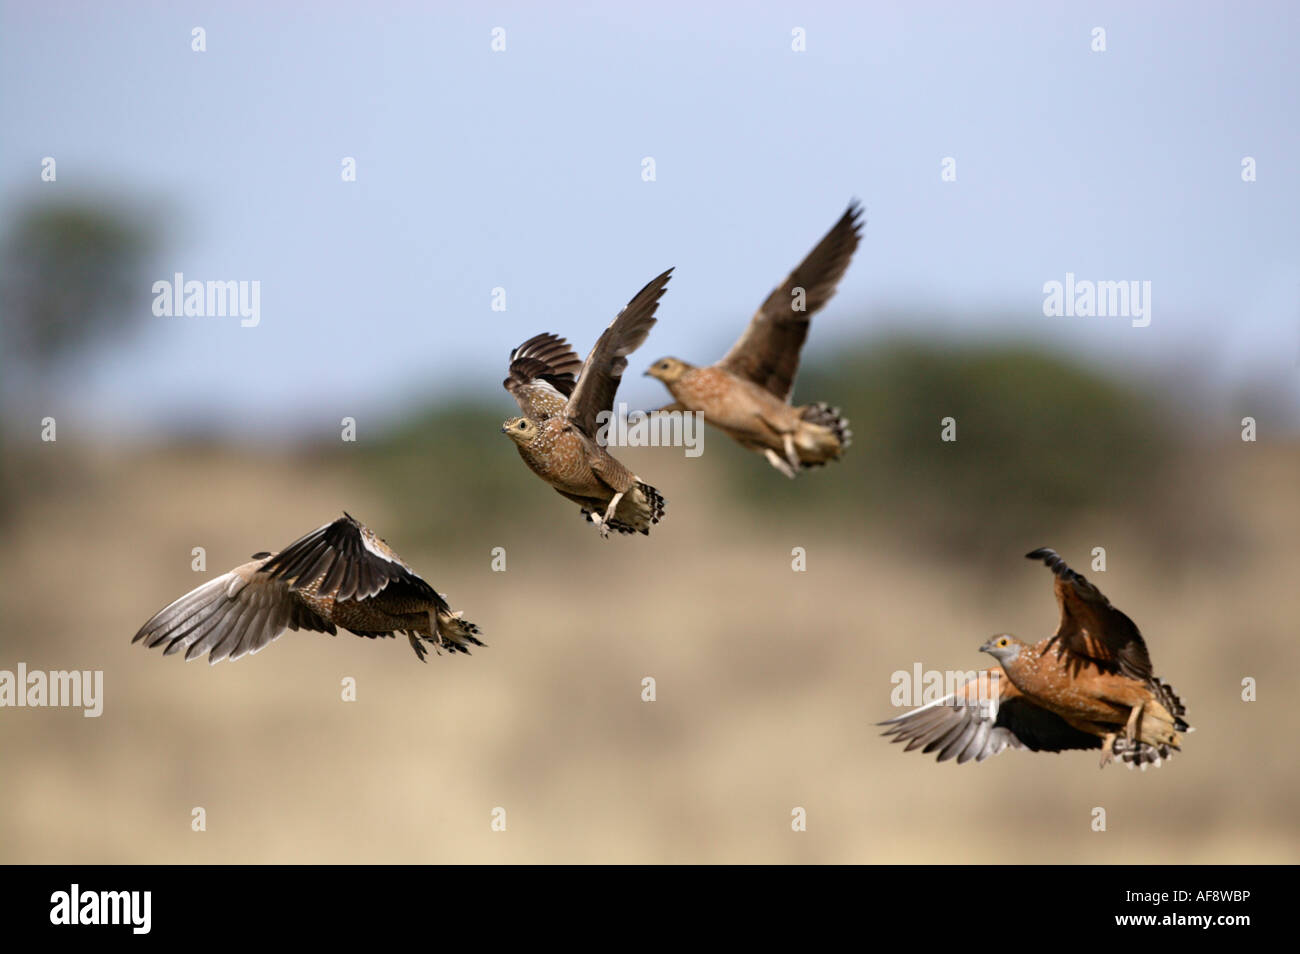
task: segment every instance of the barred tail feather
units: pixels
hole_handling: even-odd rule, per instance
[[[478,626],[463,618],[463,613],[459,612],[438,613],[438,633],[442,638],[444,648],[453,653],[460,652],[468,654],[470,645],[479,646],[485,645],[478,637],[480,630]]]
[[[1170,685],[1157,678],[1153,678],[1154,688],[1158,699],[1165,708],[1174,718],[1175,729],[1180,732],[1191,731],[1191,727],[1184,717],[1186,713],[1186,707]]]
[[[666,501],[656,488],[637,479],[633,486],[633,490],[624,496],[615,514],[609,521],[609,528],[621,534],[640,533],[648,536],[651,526],[658,523],[665,513]],[[589,507],[584,507],[581,512],[585,521],[597,522]]]
[[[663,516],[666,509],[666,501],[657,489],[648,484],[638,481],[636,485],[647,501],[650,509],[650,524],[657,524]],[[648,534],[648,528],[641,532]]]
[[[1158,704],[1164,711],[1153,713],[1164,725],[1162,734],[1168,738],[1159,738],[1154,742],[1140,740],[1130,744],[1122,735],[1115,740],[1112,751],[1115,756],[1130,767],[1137,766],[1144,770],[1149,765],[1159,765],[1162,760],[1170,758],[1174,752],[1180,751],[1181,733],[1193,731],[1184,717],[1186,712],[1184,705],[1171,686],[1161,680],[1153,678],[1151,686]]]
[[[801,430],[796,439],[796,444],[800,453],[800,465],[804,468],[821,466],[831,460],[838,459],[851,444],[852,432],[849,427],[849,421],[841,414],[840,409],[821,402],[804,406],[800,412],[800,419],[813,427]]]
[[[631,534],[637,532],[636,528],[613,517],[609,522],[609,528],[621,534]],[[585,522],[592,523],[598,522],[590,510],[585,508],[580,511],[582,517]]]

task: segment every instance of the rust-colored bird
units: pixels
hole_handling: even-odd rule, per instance
[[[338,626],[367,638],[388,637],[404,631],[419,660],[424,661],[427,651],[422,641],[432,644],[436,651],[469,652],[469,645],[481,645],[478,627],[450,608],[445,598],[411,570],[384,541],[348,514],[302,537],[277,554],[258,552],[250,561],[194,589],[153,616],[132,639],[150,648],[164,646],[164,655],[184,650],[186,661],[207,653],[209,664],[257,652],[289,629],[336,633]]]
[[[576,368],[576,356],[564,340],[548,334],[529,339],[513,351],[505,386],[515,397],[525,416],[506,419],[501,430],[513,440],[525,464],[563,496],[579,504],[583,518],[595,524],[603,538],[611,531],[646,534],[662,518],[666,502],[656,489],[642,481],[608,452],[598,439],[601,414],[609,415],[628,355],[643,343],[656,320],[655,313],[673,269],[669,269],[650,282],[622,309],[597,342],[580,368]]]
[[[773,467],[793,479],[800,469],[820,466],[839,458],[850,444],[851,432],[839,409],[824,403],[791,406],[793,385],[811,318],[833,295],[859,243],[861,207],[853,201],[837,223],[780,286],[773,290],[752,318],[743,335],[717,364],[701,368],[671,356],[656,361],[645,374],[664,382],[675,401],[658,411],[699,411],[707,421],[749,449],[763,453]]]
[[[1182,733],[1192,731],[1184,718],[1185,708],[1171,687],[1154,676],[1148,651],[1136,625],[1085,578],[1068,567],[1055,551],[1043,548],[1026,555],[1051,567],[1062,618],[1054,635],[1031,646],[1009,635],[998,635],[979,647],[1000,662],[952,694],[884,723],[896,742],[907,742],[906,750],[938,751],[938,760],[980,761],[1009,747],[1055,752],[1073,749],[1102,749],[1101,766],[1117,757],[1130,766],[1157,764],[1181,748]]]

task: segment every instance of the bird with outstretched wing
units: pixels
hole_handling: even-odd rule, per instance
[[[249,561],[203,584],[162,609],[140,628],[132,639],[150,648],[162,647],[165,656],[183,651],[186,661],[207,653],[209,663],[256,653],[289,629],[336,634],[339,627],[369,639],[405,633],[418,658],[424,661],[429,643],[438,651],[468,653],[471,645],[482,646],[478,627],[450,608],[445,598],[416,573],[378,536],[346,512],[343,516],[307,534],[277,553],[259,552]]]
[[[603,332],[573,378],[575,356],[564,340],[548,334],[529,339],[512,352],[509,375],[503,384],[519,404],[524,416],[507,419],[502,426],[528,467],[563,496],[579,504],[583,518],[595,524],[603,538],[611,532],[649,534],[649,528],[662,518],[666,504],[661,494],[618,461],[600,440],[601,419],[612,414],[614,397],[628,363],[627,356],[644,342],[656,320],[656,311],[672,273],[671,267],[640,289]]]
[[[712,366],[696,366],[674,357],[660,358],[645,373],[663,382],[675,400],[655,413],[696,412],[746,448],[762,453],[773,467],[792,479],[802,469],[819,466],[839,458],[850,444],[851,432],[839,409],[822,402],[794,406],[790,400],[811,317],[831,299],[859,244],[862,209],[855,200],[811,252],[763,302],[742,335],[722,359]]]
[[[1054,587],[1061,615],[1055,634],[1031,646],[1008,633],[994,637],[979,647],[999,662],[951,694],[881,724],[894,742],[906,742],[905,751],[938,752],[938,760],[980,761],[1009,747],[1055,752],[1073,749],[1102,749],[1101,765],[1118,758],[1130,767],[1157,764],[1181,748],[1183,734],[1190,731],[1183,703],[1170,686],[1154,676],[1148,651],[1136,625],[1085,578],[1070,568],[1053,549],[1032,550],[1026,557],[1044,562],[1054,573]]]

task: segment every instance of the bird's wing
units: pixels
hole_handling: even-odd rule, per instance
[[[261,558],[240,566],[196,588],[155,614],[135,635],[132,642],[143,641],[148,649],[163,645],[165,655],[184,650],[187,661],[207,652],[211,664],[226,658],[234,660],[247,653],[255,653],[275,639],[286,629],[336,633],[335,626],[318,615],[292,593],[284,581],[271,578],[260,572],[267,559]]]
[[[959,764],[972,760],[982,761],[1008,747],[1042,751],[1096,748],[1100,746],[1100,739],[1072,727],[1061,718],[1031,702],[1019,692],[997,666],[979,674],[979,678],[969,681],[954,693],[880,724],[891,727],[884,732],[896,742],[906,742],[905,752],[921,747],[925,753],[938,750],[938,762],[956,757]]]
[[[633,297],[599,338],[584,362],[575,387],[569,398],[565,412],[570,421],[587,436],[594,436],[597,427],[596,418],[601,411],[611,411],[618,384],[627,365],[627,355],[636,350],[645,340],[656,321],[655,313],[673,271],[671,267],[651,281]]]
[[[1050,642],[1056,644],[1058,654],[1067,653],[1079,659],[1096,664],[1105,671],[1117,672],[1135,679],[1148,680],[1152,678],[1152,666],[1146,646],[1136,625],[1128,616],[1114,607],[1098,588],[1068,566],[1053,549],[1040,548],[1026,555],[1028,559],[1042,560],[1055,574],[1054,587],[1061,614],[1060,624]]]
[[[584,438],[584,443],[588,448],[587,461],[593,473],[599,481],[616,493],[629,491],[635,481],[634,475],[619,461],[592,440]]]
[[[286,583],[292,592],[316,583],[316,594],[339,601],[362,600],[374,596],[392,585],[399,585],[412,596],[441,603],[441,598],[432,587],[414,572],[386,543],[353,517],[345,513],[342,517],[302,537],[265,562],[261,572],[271,578]]]
[[[543,333],[530,338],[511,351],[507,376],[502,384],[515,398],[525,416],[535,420],[545,420],[561,409],[573,391],[578,373],[582,366],[582,361],[566,340],[550,333]]]
[[[784,401],[789,400],[811,318],[833,295],[859,243],[861,207],[855,200],[831,229],[779,287],[773,290],[752,318],[744,333],[718,364],[723,368],[758,385]],[[803,289],[802,310],[796,310],[795,291]]]

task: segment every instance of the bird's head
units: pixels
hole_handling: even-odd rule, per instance
[[[519,444],[529,444],[538,433],[538,426],[536,422],[524,417],[515,417],[506,420],[502,426],[502,432]]]
[[[649,369],[645,372],[645,376],[656,378],[666,384],[671,384],[677,381],[690,369],[690,365],[674,357],[665,357],[653,363]]]
[[[1001,663],[1005,664],[1017,658],[1021,652],[1025,648],[1025,644],[1014,636],[1007,634],[1002,634],[993,637],[987,641],[980,647],[980,651],[990,654]]]

